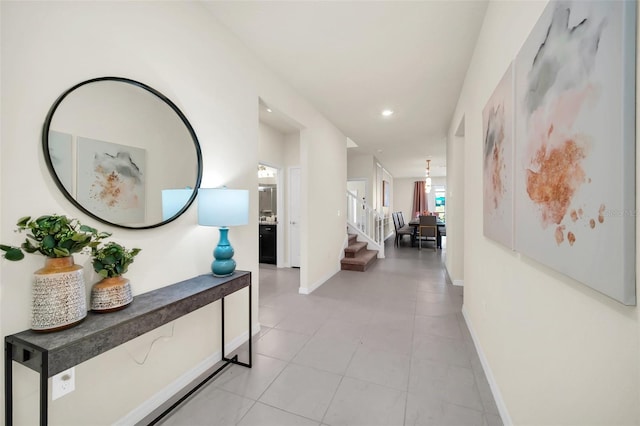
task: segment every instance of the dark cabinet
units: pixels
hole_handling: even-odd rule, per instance
[[[259,234],[259,263],[277,264],[277,246],[276,225],[262,225],[261,223]]]

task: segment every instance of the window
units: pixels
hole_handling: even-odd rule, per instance
[[[446,200],[446,191],[442,188],[435,188],[435,212],[437,212],[439,217],[443,220],[445,220]]]

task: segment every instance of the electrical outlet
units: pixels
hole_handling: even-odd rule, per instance
[[[55,400],[75,390],[75,366],[56,375],[52,379],[52,400]]]

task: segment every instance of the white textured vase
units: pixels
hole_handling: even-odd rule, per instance
[[[46,258],[45,267],[35,272],[32,290],[32,331],[55,331],[73,326],[81,321],[87,316],[86,293],[82,266],[75,264],[72,256],[61,258]]]

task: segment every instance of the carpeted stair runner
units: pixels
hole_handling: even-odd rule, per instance
[[[341,269],[346,270],[359,271],[363,272],[376,261],[378,252],[375,250],[367,250],[367,243],[363,242],[358,242],[356,234],[349,234],[348,246],[344,249],[345,253],[345,257],[341,261]]]

